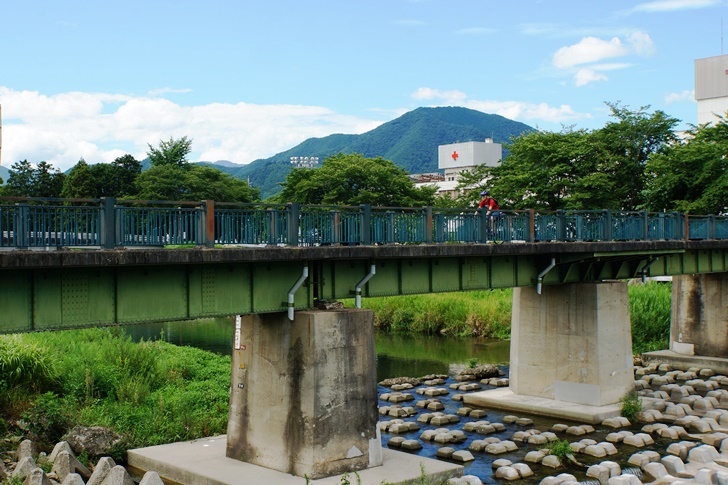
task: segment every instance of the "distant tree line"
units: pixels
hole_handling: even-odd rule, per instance
[[[34,167],[26,160],[13,164],[7,182],[0,190],[1,196],[84,198],[114,197],[124,199],[169,200],[200,200],[211,199],[223,202],[253,202],[261,200],[259,190],[250,187],[247,182],[233,177],[214,168],[189,163],[188,158],[193,140],[183,137],[179,139],[161,140],[158,147],[149,146],[148,156],[151,164],[149,169],[142,172],[142,163],[129,154],[117,158],[109,164],[102,163],[90,165],[82,158],[66,175],[44,161]]]
[[[601,128],[592,130],[563,127],[560,132],[530,131],[513,138],[505,146],[507,155],[497,167],[480,166],[462,174],[458,186],[461,194],[455,199],[436,195],[435,187],[416,187],[406,170],[381,157],[367,158],[360,154],[336,154],[324,160],[319,169],[293,169],[281,184],[282,190],[267,202],[336,205],[366,204],[396,207],[473,207],[481,190],[488,189],[505,209],[577,210],[678,211],[696,214],[728,213],[728,119],[721,117],[713,124],[694,126],[682,134],[674,132],[678,121],[661,111],[649,112],[649,106],[631,110],[616,103],[608,103],[612,119]],[[82,158],[66,176],[43,161],[34,167],[26,160],[14,164],[8,181],[0,190],[1,195],[18,196],[87,198],[110,196],[119,198],[157,200],[204,200],[254,202],[260,200],[260,192],[244,181],[211,167],[192,164],[187,160],[192,140],[185,138],[161,140],[158,147],[149,146],[150,169],[142,172],[141,163],[128,154],[108,164],[88,165]]]

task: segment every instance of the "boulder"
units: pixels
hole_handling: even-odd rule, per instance
[[[85,451],[88,455],[97,456],[108,455],[120,441],[121,437],[108,428],[97,426],[92,427],[76,426],[66,435],[65,439],[76,454],[80,454]]]

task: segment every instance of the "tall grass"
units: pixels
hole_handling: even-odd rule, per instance
[[[632,331],[632,339],[633,353],[637,354],[645,352],[665,349],[669,349],[669,337],[670,331],[672,283],[648,282],[646,285],[634,284],[629,286],[629,297]]]
[[[54,362],[53,373],[43,381],[29,379],[31,365],[23,365],[24,375],[8,382],[4,375],[15,376],[19,371],[12,369],[10,373],[2,373],[0,379],[10,394],[24,397],[25,403],[18,397],[14,406],[3,405],[0,414],[7,423],[17,422],[18,418],[54,426],[43,426],[44,435],[38,436],[49,446],[60,440],[62,434],[76,425],[109,427],[124,437],[120,449],[147,446],[225,433],[226,427],[229,395],[230,357],[217,355],[190,347],[180,347],[160,341],[135,343],[120,330],[111,328],[6,336],[0,336],[0,361],[4,361],[2,350],[24,348],[32,349],[49,362]]]
[[[375,326],[384,331],[436,335],[446,335],[462,337],[471,336],[494,338],[506,340],[510,338],[510,328],[512,289],[497,290],[375,298],[371,298],[363,300],[363,306],[373,310],[375,315]]]
[[[364,299],[361,305],[374,311],[375,326],[385,332],[456,336],[461,337],[472,336],[510,340],[510,330],[512,306],[512,289],[497,290],[375,298]],[[628,288],[632,329],[633,350],[634,354],[668,348],[671,305],[671,283],[648,282],[647,284],[630,284]]]

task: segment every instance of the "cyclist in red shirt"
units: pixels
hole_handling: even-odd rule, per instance
[[[488,191],[482,191],[480,194],[482,198],[481,199],[478,205],[478,210],[485,209],[487,210],[486,214],[487,216],[494,215],[498,215],[499,206],[497,202],[494,198],[490,197]]]

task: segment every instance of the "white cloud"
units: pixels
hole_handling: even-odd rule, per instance
[[[553,65],[557,68],[573,74],[575,86],[580,87],[595,81],[605,81],[609,78],[601,71],[608,71],[630,67],[630,63],[606,63],[594,64],[601,60],[625,57],[631,55],[636,55],[645,57],[653,55],[655,50],[654,43],[648,34],[640,31],[635,31],[626,35],[624,41],[617,37],[606,40],[591,36],[582,38],[577,44],[562,47],[555,52],[552,58]]]
[[[554,53],[552,62],[554,66],[561,69],[599,61],[603,59],[618,57],[622,57],[628,53],[628,48],[623,44],[619,38],[615,37],[608,41],[591,36],[583,38],[579,43],[573,45],[562,47]]]
[[[286,150],[311,137],[322,137],[334,133],[363,133],[376,127],[383,122],[338,114],[324,107],[293,105],[224,104],[220,103],[197,106],[181,106],[163,98],[125,96],[102,93],[65,93],[49,96],[30,91],[16,91],[0,86],[0,102],[4,119],[2,164],[7,167],[24,158],[35,164],[44,160],[63,170],[72,166],[82,157],[89,163],[108,162],[128,152],[139,159],[145,158],[149,143],[155,147],[162,138],[187,136],[193,139],[191,161],[227,159],[237,163],[247,163]]]
[[[445,106],[455,104],[487,113],[494,113],[510,119],[531,122],[561,123],[591,117],[586,113],[576,113],[569,105],[551,106],[546,103],[533,103],[517,101],[473,100],[468,100],[466,94],[458,91],[445,91],[429,88],[420,88],[411,95],[414,99],[441,100],[441,102],[432,105],[437,106]],[[458,93],[458,99],[448,96],[452,93]]]
[[[419,88],[411,95],[415,99],[422,100],[441,99],[454,104],[460,103],[466,99],[467,95],[461,91],[455,90],[446,91],[428,88]]]
[[[676,93],[670,93],[666,94],[664,99],[666,104],[671,104],[679,102],[683,102],[687,101],[691,102],[695,102],[695,94],[694,90],[686,90]]]
[[[596,70],[589,68],[580,68],[574,76],[575,86],[580,87],[592,82],[597,81],[604,81],[609,80],[607,76],[596,71]]]
[[[668,12],[681,10],[705,8],[719,5],[723,2],[720,0],[655,0],[639,4],[632,8],[631,11],[636,12]]]

